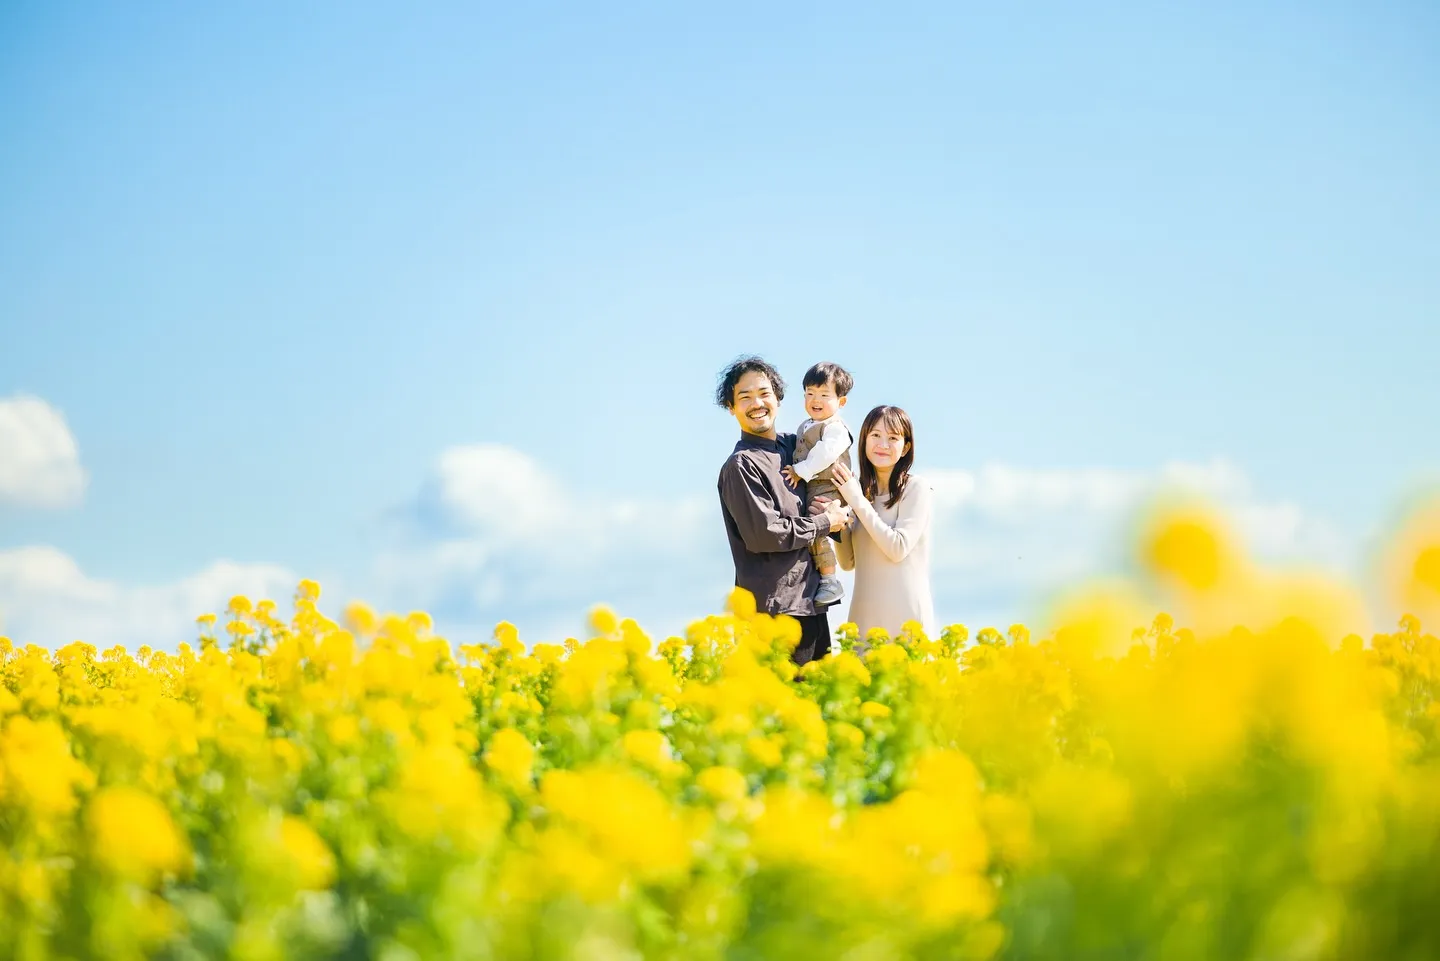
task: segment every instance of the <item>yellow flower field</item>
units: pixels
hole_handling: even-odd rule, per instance
[[[1409,615],[1388,635],[1341,635],[1353,605],[1343,585],[1255,570],[1211,517],[1174,511],[1151,520],[1138,545],[1144,572],[1134,583],[1082,588],[1061,603],[1043,640],[1022,627],[862,640],[842,629],[842,652],[797,672],[787,659],[799,627],[755,613],[746,596],[657,646],[633,623],[597,608],[589,640],[528,646],[504,623],[489,644],[455,646],[434,635],[426,614],[379,617],[357,604],[337,625],[317,611],[318,585],[302,581],[287,619],[269,601],[234,598],[226,619],[200,618],[200,642],[175,654],[72,645],[53,652],[0,639],[0,958],[477,958],[612,958],[1415,959],[1440,958],[1440,642]],[[1440,616],[1440,523],[1421,513],[1393,542],[1385,570],[1395,598],[1422,617]],[[1177,618],[1145,609],[1160,596]]]

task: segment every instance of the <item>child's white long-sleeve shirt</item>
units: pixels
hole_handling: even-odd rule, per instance
[[[794,472],[803,480],[808,482],[822,471],[832,466],[851,444],[851,435],[838,413],[822,422],[817,422],[807,418],[800,426],[798,434],[803,435],[814,423],[823,423],[824,427],[820,439],[804,458],[793,465]]]

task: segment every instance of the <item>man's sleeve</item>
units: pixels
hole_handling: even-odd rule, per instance
[[[804,459],[793,465],[794,470],[803,480],[808,481],[825,469],[833,465],[850,445],[851,441],[849,433],[844,424],[837,419],[826,425],[819,441]]]
[[[720,480],[720,494],[722,503],[732,518],[747,549],[754,553],[787,552],[807,547],[829,529],[823,518],[783,517],[759,471],[753,463],[742,457],[728,462],[722,470]]]

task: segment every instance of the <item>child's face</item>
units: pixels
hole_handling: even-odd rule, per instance
[[[820,386],[805,387],[805,406],[808,416],[814,420],[823,420],[833,416],[845,405],[847,398],[837,397],[833,385],[828,383]]]

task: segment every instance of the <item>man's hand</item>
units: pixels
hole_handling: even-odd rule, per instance
[[[786,466],[781,469],[781,472],[787,482],[792,489],[797,489],[802,481],[792,466]]]
[[[823,516],[829,521],[831,533],[842,530],[848,525],[851,515],[851,509],[837,499],[826,503]]]

